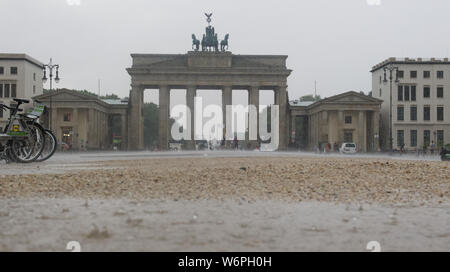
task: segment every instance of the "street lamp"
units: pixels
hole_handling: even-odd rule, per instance
[[[384,79],[383,81],[385,85],[388,82],[387,77],[387,71],[389,71],[390,92],[390,97],[389,104],[390,102],[389,111],[389,131],[390,149],[391,154],[393,150],[393,144],[392,125],[392,121],[393,123],[392,116],[392,91],[393,73],[395,70],[395,83],[397,84],[399,83],[398,74],[398,67],[394,66],[391,62],[389,65],[384,67],[383,69],[384,73]]]
[[[50,60],[49,64],[44,64],[43,67],[43,77],[42,79],[44,84],[46,83],[48,79],[47,76],[47,69],[49,70],[50,84],[50,92],[52,91],[53,73],[54,68],[56,70],[56,74],[54,79],[55,83],[59,83],[60,80],[59,75],[59,65],[57,64],[53,64],[52,62],[52,58],[50,58]],[[52,121],[52,95],[50,95],[50,99],[49,122],[49,128],[52,129],[51,123]]]

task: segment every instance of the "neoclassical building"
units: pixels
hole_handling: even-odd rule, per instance
[[[89,150],[112,149],[113,137],[114,133],[112,129],[114,125],[120,123],[120,132],[116,132],[121,141],[119,148],[123,149],[127,149],[127,131],[128,101],[101,99],[94,95],[72,90],[63,89],[55,90],[35,97],[33,98],[41,101],[52,109],[43,117],[46,128],[50,127],[57,137],[58,142],[67,144],[74,150]]]
[[[357,92],[351,91],[323,99],[314,103],[293,101],[289,102],[290,134],[290,144],[305,150],[311,150],[325,143],[330,143],[332,147],[336,142],[339,146],[345,142],[352,142],[356,143],[358,150],[362,152],[371,152],[379,150],[379,133],[381,100]],[[297,118],[301,118],[301,122],[296,122]],[[295,125],[301,123],[300,127]]]
[[[191,111],[191,120],[194,120],[194,100],[197,90],[201,89],[208,90],[222,90],[222,100],[223,116],[226,116],[226,106],[232,104],[232,89],[248,91],[248,104],[259,108],[259,102],[260,90],[273,90],[275,104],[279,106],[280,115],[279,124],[279,149],[283,150],[287,148],[289,137],[287,112],[288,106],[287,79],[291,72],[286,66],[287,56],[279,55],[235,55],[230,52],[200,52],[192,51],[185,54],[132,54],[132,67],[127,69],[130,76],[132,89],[130,95],[128,133],[129,137],[128,148],[132,150],[143,149],[143,117],[142,113],[143,93],[146,89],[157,89],[159,93],[159,146],[160,150],[167,150],[169,141],[169,124],[170,90],[175,89],[186,89],[186,105]],[[187,125],[191,135],[190,146],[194,148],[194,121]],[[231,120],[224,120],[224,127]],[[251,142],[252,146],[256,146],[256,141]],[[260,122],[257,117],[255,122]]]

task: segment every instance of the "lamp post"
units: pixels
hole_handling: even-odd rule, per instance
[[[44,84],[46,83],[48,79],[46,75],[47,69],[49,70],[50,84],[50,92],[52,91],[53,75],[53,71],[55,68],[56,74],[54,79],[56,84],[57,83],[60,81],[59,74],[59,65],[57,64],[53,64],[52,62],[52,58],[50,58],[50,62],[48,64],[44,64],[43,69],[43,77],[42,79]],[[50,95],[50,100],[49,123],[49,129],[52,129],[52,95]]]
[[[395,72],[395,83],[397,84],[399,83],[398,74],[398,67],[394,66],[392,63],[387,66],[383,68],[384,74],[384,78],[383,82],[386,84],[388,82],[387,77],[387,72],[389,71],[390,92],[390,97],[389,104],[390,102],[389,111],[389,133],[390,149],[391,154],[393,150],[393,144],[392,125],[392,121],[393,123],[392,116],[392,92],[393,74],[394,70]]]

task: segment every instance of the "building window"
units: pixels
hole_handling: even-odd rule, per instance
[[[430,106],[424,106],[424,121],[430,121]]]
[[[10,96],[10,84],[4,84],[4,96],[5,98],[9,98]]]
[[[417,78],[417,71],[410,71],[410,78]]]
[[[403,101],[403,86],[398,86],[398,101]]]
[[[402,106],[398,106],[397,109],[397,120],[400,121],[404,121],[404,107]]]
[[[33,73],[33,80],[36,81],[36,73]]]
[[[444,72],[442,71],[437,71],[437,78],[439,79],[443,79],[444,77]]]
[[[383,96],[382,95],[382,89],[380,87],[379,92],[379,97]]]
[[[0,67],[0,74],[3,75],[4,73],[4,67]]]
[[[404,99],[405,101],[409,101],[410,97],[410,86],[405,86]]]
[[[352,116],[345,116],[345,124],[352,124]]]
[[[348,131],[346,132],[344,132],[344,142],[348,143],[352,143],[353,141],[353,133]]]
[[[33,89],[33,94],[36,94],[36,86],[34,84]]]
[[[10,70],[10,74],[13,75],[17,75],[18,71],[17,67],[11,67]]]
[[[11,84],[11,98],[16,98],[17,96],[17,85],[15,84]]]
[[[443,98],[444,96],[444,88],[442,87],[437,87],[437,98]]]
[[[430,88],[429,86],[425,86],[423,90],[423,97],[426,98],[430,98]]]
[[[379,84],[383,83],[382,82],[382,76],[380,76],[379,79]]]
[[[437,108],[437,121],[444,121],[444,107],[440,106],[438,107]]]
[[[444,131],[442,130],[437,130],[437,146],[440,147],[444,146]]]
[[[63,118],[64,122],[70,122],[71,120],[71,114],[69,113],[65,113]]]
[[[430,78],[431,76],[431,72],[429,71],[424,71],[423,73],[423,77],[426,78]]]
[[[423,144],[424,142],[424,147],[428,147],[430,143],[430,139],[431,133],[430,135],[430,130],[424,130],[424,136],[423,140],[424,138]]]
[[[3,84],[0,83],[0,98],[4,97],[3,96]]]
[[[417,106],[411,106],[410,109],[410,120],[413,121],[417,121]]]
[[[410,133],[410,146],[413,147],[417,147],[417,130],[411,130]]]
[[[404,78],[404,71],[397,71],[397,74],[398,78]]]
[[[411,101],[416,101],[416,86],[411,86]]]
[[[404,142],[404,130],[398,130],[397,133],[397,146],[399,147],[403,146]]]
[[[1,108],[0,111],[0,119],[4,118],[3,117],[3,112],[4,112]],[[0,127],[0,133],[4,132],[2,131]],[[1,100],[0,103],[2,103]]]

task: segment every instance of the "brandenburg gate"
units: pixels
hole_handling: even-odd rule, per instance
[[[274,103],[279,106],[279,149],[286,149],[289,137],[288,128],[288,104],[287,79],[291,72],[286,66],[287,56],[279,55],[237,55],[225,50],[228,46],[228,33],[219,44],[214,28],[210,25],[212,13],[208,15],[208,26],[201,42],[192,34],[193,50],[185,54],[132,54],[132,67],[126,70],[131,77],[131,88],[129,101],[128,140],[128,148],[132,150],[144,149],[143,94],[146,89],[159,89],[159,150],[168,150],[169,132],[170,93],[171,89],[186,89],[186,103],[191,115],[190,129],[192,142],[190,146],[195,147],[194,140],[194,100],[197,90],[222,90],[223,120],[226,124],[226,106],[232,104],[232,90],[248,90],[248,105],[255,105],[259,112],[259,100],[260,90],[274,90]],[[248,122],[258,122],[259,117],[254,120]]]

